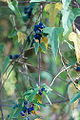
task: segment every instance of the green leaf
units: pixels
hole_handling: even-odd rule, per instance
[[[27,99],[29,102],[32,102],[36,95],[38,91],[38,89],[37,89],[32,92],[34,93],[31,93]]]
[[[46,51],[46,47],[44,42],[41,42],[43,43],[39,43],[41,44],[39,45],[42,50],[45,51]]]
[[[18,7],[18,1],[16,0],[12,1],[9,1],[8,3],[8,7],[19,17],[21,17],[21,14]]]
[[[67,34],[67,33],[71,27],[72,25],[72,24],[78,15],[79,17],[80,15],[80,8],[73,8],[71,9],[70,9],[66,10],[68,9],[63,9],[62,12],[62,23],[64,30],[64,35]]]
[[[76,93],[74,97],[70,100],[70,103],[73,103],[80,98],[80,92],[78,93]]]
[[[77,0],[78,3],[80,3],[80,0]]]
[[[71,0],[62,0],[63,6],[64,9],[68,9],[69,5],[71,2]]]
[[[35,42],[34,45],[36,55],[38,52],[39,46],[39,42]]]
[[[15,29],[16,24],[15,19],[15,15],[11,15],[10,14],[9,19]]]
[[[47,0],[32,0],[29,2],[40,2],[45,1]]]
[[[14,29],[9,33],[8,38],[15,38],[13,37],[17,36],[17,31]]]
[[[57,27],[58,28],[52,27],[47,27],[45,28],[44,28],[43,32],[46,33],[50,34],[49,35],[49,41],[50,39],[49,44],[51,45],[53,54],[56,59],[56,57],[58,52],[59,40],[58,42],[59,38],[59,37],[63,32],[63,28]]]
[[[20,114],[21,110],[22,112],[22,107],[20,105],[20,107],[16,109],[11,111],[9,118],[9,120],[14,119],[12,118],[17,118]]]

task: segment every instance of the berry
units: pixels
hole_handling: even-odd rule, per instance
[[[14,55],[9,55],[9,58],[12,59],[16,59],[20,57],[20,55],[18,54]]]
[[[39,28],[41,28],[41,29],[45,28],[44,24],[41,22],[39,24]]]
[[[39,93],[37,94],[42,95],[42,93],[39,89]]]
[[[28,114],[30,114],[32,110],[33,112],[34,108],[35,107],[32,107],[28,108]]]
[[[41,34],[36,34],[35,33],[34,38],[40,40],[42,36]]]
[[[25,116],[25,115],[24,111],[22,111],[20,112],[21,116]]]
[[[45,92],[45,88],[41,88],[42,93],[44,90]]]
[[[79,72],[80,71],[80,67],[79,66],[74,69]]]

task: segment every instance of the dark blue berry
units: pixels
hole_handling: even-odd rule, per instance
[[[20,55],[18,54],[14,55],[9,55],[9,58],[12,59],[16,59],[20,57]]]
[[[42,93],[44,90],[45,92],[45,88],[41,88]]]
[[[25,115],[24,111],[22,111],[20,112],[21,116],[25,116]]]
[[[28,108],[28,114],[30,114],[32,110],[33,112],[34,108],[35,107],[32,107]]]
[[[35,33],[34,38],[40,40],[42,36],[41,34],[36,34]]]
[[[75,70],[79,72],[80,71],[80,67],[76,67]]]
[[[42,92],[40,90],[38,94],[41,95],[42,95]]]
[[[45,28],[44,24],[41,22],[39,24],[39,28],[41,28],[41,29]]]

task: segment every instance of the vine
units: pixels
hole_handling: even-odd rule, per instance
[[[76,4],[77,6],[78,7],[73,9],[74,5],[71,2],[71,0],[67,1],[68,0],[56,1],[58,2],[53,1],[39,0],[23,1],[19,1],[19,2],[15,0],[14,1],[8,0],[7,3],[8,3],[8,7],[11,9],[14,14],[10,16],[10,20],[12,24],[13,28],[13,29],[9,35],[8,38],[13,39],[11,40],[17,39],[17,43],[19,46],[18,51],[19,52],[15,54],[11,54],[6,58],[8,59],[8,63],[5,68],[6,69],[2,70],[1,77],[0,93],[2,92],[3,88],[6,88],[6,85],[5,85],[13,71],[14,70],[16,71],[15,75],[18,79],[18,73],[21,73],[21,77],[25,75],[28,79],[29,76],[29,80],[30,86],[25,89],[20,94],[18,90],[16,97],[17,95],[18,99],[16,101],[12,106],[11,104],[12,110],[8,116],[7,116],[6,120],[14,120],[12,119],[21,120],[30,120],[32,119],[37,120],[41,120],[45,118],[40,114],[40,109],[44,108],[47,106],[51,106],[55,103],[63,103],[68,101],[71,105],[76,103],[74,102],[78,100],[77,104],[79,103],[80,93],[80,86],[78,81],[80,77],[77,73],[80,72],[80,40],[79,42],[80,38],[78,31],[79,32],[74,21],[80,14],[80,9],[78,4]],[[54,58],[54,63],[56,64],[58,54],[59,55],[62,66],[59,71],[56,75],[50,74],[51,75],[52,79],[47,85],[47,83],[42,81],[41,74],[42,71],[48,71],[42,65],[43,57],[41,56],[46,55],[49,51]],[[54,85],[58,78],[62,80],[62,78],[59,78],[62,73],[66,72],[66,79],[70,79],[65,81],[68,87],[68,97],[64,95],[64,96],[59,92],[58,92],[54,89],[55,87]],[[72,59],[66,59],[67,55],[63,55],[62,47],[65,42],[68,46],[68,49],[73,48],[74,60]],[[32,84],[32,81],[30,81],[30,74],[27,74],[27,71],[35,72],[36,70],[38,77],[34,78],[39,80],[35,80],[35,84]],[[38,63],[36,68],[33,64],[28,62],[29,58],[29,56],[35,56],[37,60],[38,59],[37,63]],[[50,96],[50,94],[54,94],[63,99],[54,101],[53,100]],[[0,104],[1,116],[2,116],[2,120],[4,120],[4,117],[2,107],[5,106],[10,106],[6,104]],[[48,16],[48,25],[46,21],[47,26],[44,23],[43,14],[47,14],[45,15]],[[29,4],[22,9],[19,9],[19,4]],[[75,79],[72,75],[71,70],[75,71],[76,72],[76,76]],[[37,15],[38,20],[34,20],[34,16],[39,13],[39,15]],[[75,91],[75,92],[71,93],[71,96],[70,93],[74,87]],[[30,19],[36,21],[30,23]],[[0,103],[2,102],[2,99],[0,99]],[[20,95],[21,96],[18,96],[18,92]],[[71,43],[72,40],[74,44]],[[76,31],[73,29],[76,28]],[[19,22],[19,26],[17,25]],[[49,74],[49,70],[47,73]],[[7,74],[6,76],[5,78],[5,74]],[[33,77],[31,80],[34,79]],[[17,18],[17,23],[16,21]],[[25,32],[28,31],[30,32]]]

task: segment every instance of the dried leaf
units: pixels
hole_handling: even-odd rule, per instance
[[[80,36],[74,32],[71,32],[69,36],[69,40],[73,42],[74,42],[75,50],[77,61],[79,64],[80,62]]]

